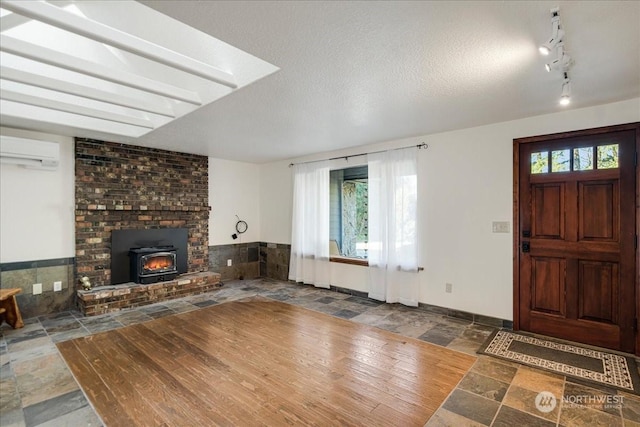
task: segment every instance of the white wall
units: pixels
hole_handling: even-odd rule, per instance
[[[280,243],[291,244],[291,224],[292,214],[291,210],[292,204],[293,185],[291,168],[288,166],[290,162],[284,161],[265,164],[260,166],[260,177],[259,196],[261,215],[261,223],[264,224],[261,234],[261,241],[273,243]]]
[[[260,241],[261,231],[260,204],[260,167],[255,164],[209,158],[209,203],[212,207],[209,220],[209,245],[218,245],[234,243],[244,243]],[[236,232],[235,226],[237,221],[236,214],[242,220],[246,221],[249,229],[243,234],[239,234],[239,238],[235,240],[230,236]]]
[[[60,165],[56,171],[33,170],[10,164],[0,164],[0,263],[75,257],[74,180],[74,156],[73,151],[74,143],[72,138],[8,128],[0,128],[0,134],[4,135],[57,142],[60,144]]]
[[[495,234],[491,232],[491,221],[512,221],[513,184],[512,145],[514,138],[546,134],[640,121],[640,99],[636,99],[588,108],[564,111],[557,113],[479,127],[373,145],[294,160],[299,161],[337,156],[427,142],[430,148],[419,154],[419,198],[421,225],[421,245],[420,264],[426,270],[420,273],[420,302],[427,303],[512,320],[512,253],[513,234]],[[279,243],[290,243],[291,193],[291,174],[286,162],[261,165],[261,218],[265,225],[261,240]],[[333,263],[332,268],[332,284],[366,292],[366,268]],[[445,283],[453,283],[453,293],[445,293]]]

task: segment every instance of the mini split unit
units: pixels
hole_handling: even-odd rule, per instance
[[[0,135],[0,163],[17,165],[29,168],[47,170],[53,170],[58,167],[60,158],[60,148],[59,143]]]

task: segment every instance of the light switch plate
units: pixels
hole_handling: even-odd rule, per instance
[[[228,259],[227,262],[227,266],[230,266],[228,267],[232,266],[232,259]]]
[[[42,294],[42,284],[40,283],[36,283],[38,284],[33,284],[33,288],[32,293],[34,295]]]
[[[60,281],[55,281],[53,284],[53,290],[56,292],[58,292],[62,290],[62,282]]]
[[[509,233],[510,231],[510,222],[508,221],[496,221],[492,222],[492,232],[495,233]]]

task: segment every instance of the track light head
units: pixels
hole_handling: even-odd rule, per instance
[[[551,50],[545,43],[539,47],[539,51],[542,55],[547,56],[550,54]]]
[[[554,24],[554,33],[551,38],[540,46],[539,49],[540,53],[546,56],[550,54],[553,49],[561,42],[564,36],[564,31],[560,29],[556,29],[556,27]]]
[[[571,84],[570,79],[566,78],[565,79],[563,83],[561,96],[559,101],[560,105],[565,106],[570,104],[571,98]]]
[[[552,24],[552,34],[550,38],[544,44],[540,45],[539,50],[541,54],[546,56],[549,55],[559,42],[561,42],[564,35],[564,31],[560,27],[559,7],[555,7],[550,10],[552,16],[551,20]]]
[[[567,53],[564,53],[550,63],[545,64],[545,68],[547,72],[553,71],[562,71],[564,72],[568,70],[573,63],[572,59]]]

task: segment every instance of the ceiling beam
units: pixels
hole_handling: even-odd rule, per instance
[[[39,46],[4,35],[0,35],[0,50],[12,54],[76,72],[133,88],[189,103],[198,106],[203,105],[197,93],[122,70],[111,68],[70,55]]]
[[[10,13],[0,18],[0,31],[4,32],[21,25],[31,21],[31,19],[23,16],[18,15],[14,13]],[[4,6],[3,2],[0,6]]]
[[[35,96],[0,88],[0,99],[59,111],[120,123],[152,129],[156,126],[150,120],[106,111],[50,99]]]
[[[28,22],[32,21],[32,19],[19,15],[15,13],[10,13],[0,18],[0,31],[3,32],[19,26]],[[60,1],[56,1],[57,7],[65,7],[68,5],[73,3],[73,1]],[[4,3],[0,4],[0,8],[4,9],[8,11],[8,9],[4,8]]]
[[[25,1],[3,0],[2,7],[13,12],[54,26],[137,55],[165,65],[209,80],[233,89],[238,87],[232,74],[195,59],[150,42],[101,23],[69,12],[46,2]]]
[[[0,118],[2,122],[14,127],[23,127],[44,132],[75,136],[84,136],[86,132],[109,134],[137,138],[151,131],[146,128],[103,120],[35,106],[0,99]]]
[[[124,107],[156,114],[175,119],[176,115],[171,107],[163,102],[155,103],[136,99],[91,87],[41,75],[5,66],[0,66],[0,78],[28,85],[42,88],[103,102]]]

